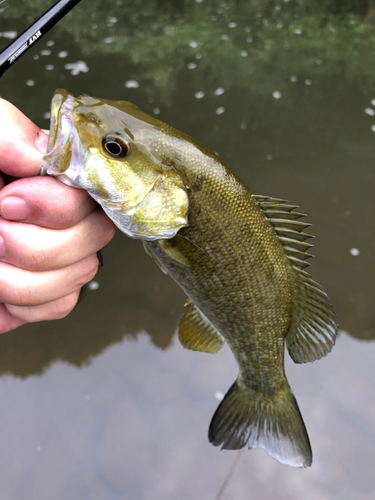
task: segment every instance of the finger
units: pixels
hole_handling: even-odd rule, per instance
[[[40,171],[43,153],[46,146],[45,133],[19,110],[10,103],[0,98],[0,137],[8,139],[0,141],[0,170],[9,175],[17,177],[23,177],[37,175]],[[37,149],[36,142],[38,140],[38,146],[40,150]]]
[[[50,177],[33,177],[18,180],[4,187],[0,192],[0,216],[8,220],[19,221],[34,224],[48,228],[60,229],[67,228],[77,223],[89,214],[97,205],[95,201],[83,190],[70,187]]]
[[[0,334],[8,331],[13,330],[26,323],[24,320],[14,316],[12,314],[7,308],[4,304],[0,304]]]
[[[84,219],[74,226],[67,229],[60,230],[48,229],[31,224],[15,223],[0,219],[0,260],[7,263],[25,270],[41,272],[63,268],[78,262],[95,253],[106,245],[113,237],[115,233],[115,226],[98,206],[97,209],[92,212]]]
[[[68,295],[59,299],[44,304],[33,306],[18,306],[5,304],[5,307],[8,313],[13,317],[14,321],[17,320],[22,322],[22,324],[26,322],[28,323],[41,321],[61,319],[68,315],[73,310],[77,303],[79,295],[79,291],[76,291]]]
[[[23,270],[6,263],[0,263],[0,302],[2,303],[20,306],[31,306],[38,305],[53,301],[80,290],[83,285],[92,280],[96,273],[98,268],[98,258],[95,254],[77,263],[62,269],[44,272],[34,272]]]

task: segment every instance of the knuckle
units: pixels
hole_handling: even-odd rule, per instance
[[[80,288],[85,284],[92,280],[96,274],[98,270],[99,265],[99,261],[96,253],[86,258],[82,264],[82,271],[79,283],[79,288]]]
[[[54,308],[49,319],[61,319],[67,316],[75,307],[77,303],[79,295],[79,290],[73,293],[56,301]]]

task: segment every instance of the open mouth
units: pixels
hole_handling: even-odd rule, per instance
[[[76,180],[81,162],[81,151],[78,134],[74,122],[74,97],[65,90],[59,88],[53,96],[51,104],[51,110],[50,131],[46,154],[44,156],[40,175],[44,175],[59,176],[59,180],[68,185],[76,187],[80,187]]]

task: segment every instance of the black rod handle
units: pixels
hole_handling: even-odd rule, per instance
[[[0,78],[6,70],[38,40],[45,34],[81,0],[60,0],[45,13],[32,25],[28,28],[14,41],[7,46],[0,54]]]

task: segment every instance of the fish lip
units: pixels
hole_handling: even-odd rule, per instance
[[[75,99],[73,95],[62,89],[58,89],[54,94],[51,103],[51,129],[46,153],[43,158],[40,175],[48,175],[58,177],[60,181],[69,186],[77,188],[81,188],[79,180],[81,166],[83,154],[77,130],[74,121]]]
[[[50,131],[48,143],[47,148],[47,154],[53,151],[56,141],[58,134],[59,127],[59,123],[61,123],[61,114],[64,104],[69,98],[70,102],[73,98],[71,94],[64,89],[57,89],[55,92],[51,101]]]

